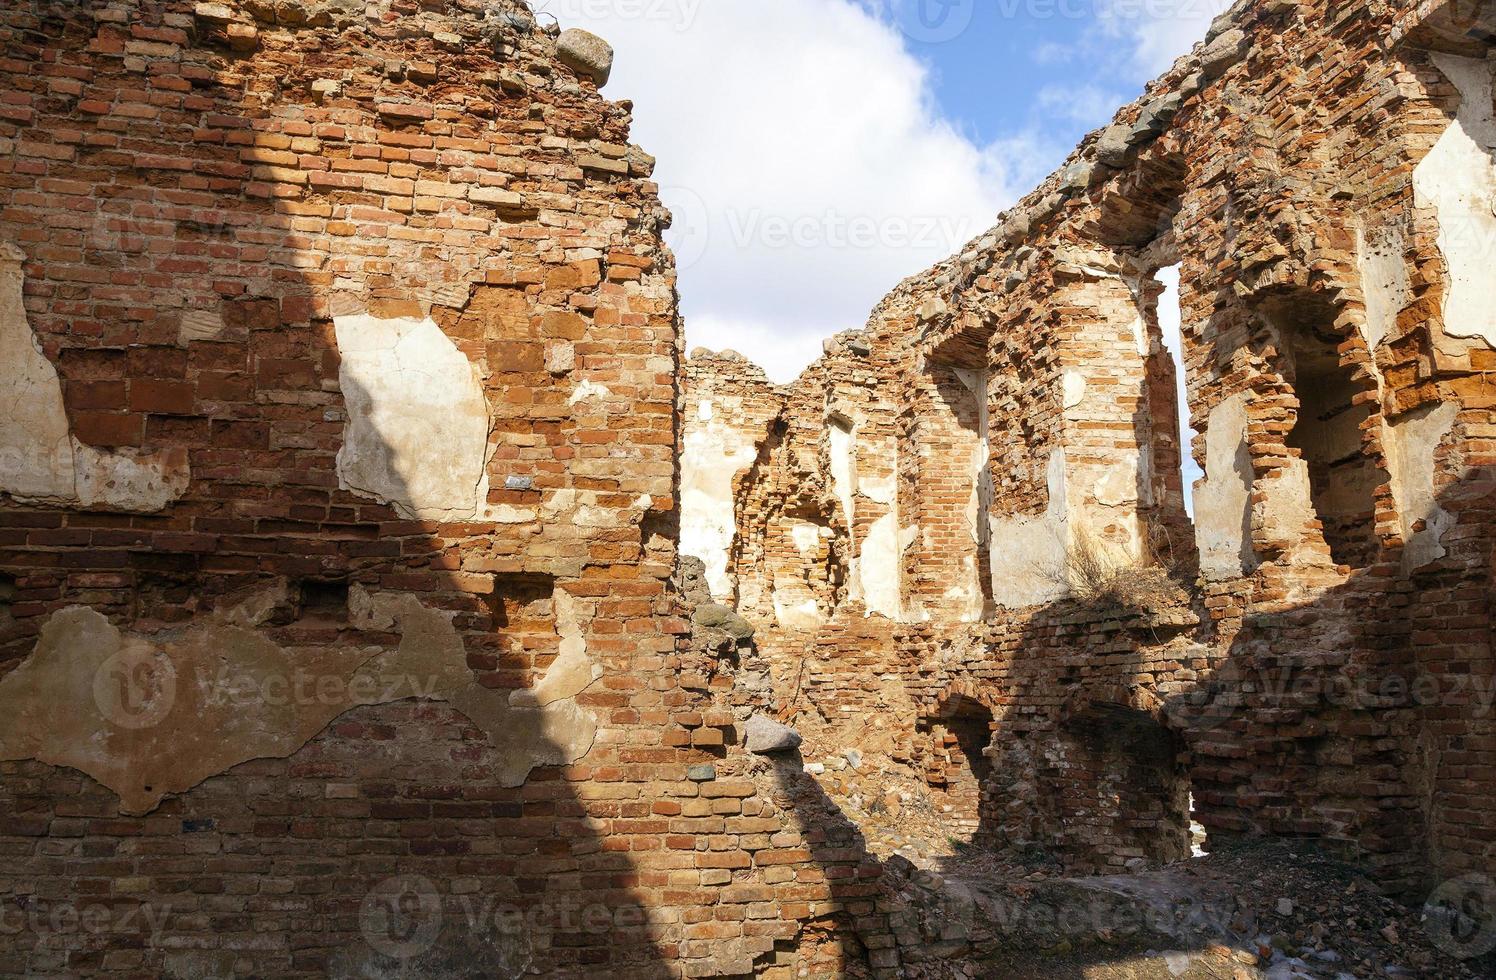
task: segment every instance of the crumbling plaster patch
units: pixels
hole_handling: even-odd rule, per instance
[[[834,494],[841,504],[845,523],[855,541],[854,506],[854,496],[857,490],[855,453],[856,449],[854,432],[852,423],[841,416],[833,416],[829,422],[829,435],[830,469]]]
[[[369,315],[335,317],[336,336],[341,358],[340,381],[348,412],[343,445],[336,459],[341,488],[392,505],[403,517],[437,521],[465,521],[481,516],[487,507],[490,418],[481,380],[471,363],[432,319],[382,319]]]
[[[1437,66],[1459,90],[1462,99],[1455,118],[1438,142],[1414,171],[1413,183],[1418,204],[1435,209],[1439,224],[1438,244],[1447,266],[1448,282],[1443,313],[1445,337],[1476,340],[1496,348],[1496,279],[1490,275],[1492,241],[1496,241],[1496,169],[1496,116],[1493,112],[1493,63],[1436,51],[1432,56]]]
[[[775,618],[780,627],[790,630],[813,630],[822,625],[824,619],[815,595],[803,578],[789,570],[780,569],[775,571],[773,585],[773,602]]]
[[[1395,229],[1383,229],[1372,235],[1359,228],[1357,236],[1359,270],[1361,275],[1366,314],[1362,328],[1363,338],[1373,355],[1395,331],[1399,315],[1413,298],[1403,236]],[[1381,375],[1373,357],[1371,368],[1380,380]]]
[[[730,553],[737,531],[734,485],[736,478],[754,462],[758,451],[757,443],[725,422],[716,420],[716,407],[710,399],[703,399],[698,406],[698,419],[705,424],[691,427],[686,431],[681,466],[681,515],[680,548],[682,554],[700,559],[705,564],[707,581],[714,599],[727,602],[733,598],[733,584],[729,571]],[[737,406],[723,405],[724,409],[733,409]]]
[[[897,510],[897,468],[891,464],[883,477],[863,473],[861,457],[864,447],[857,434],[861,426],[855,412],[833,409],[828,414],[829,466],[834,494],[841,505],[853,546],[854,557],[848,568],[848,596],[862,601],[866,615],[880,615],[896,620],[902,616],[902,554],[914,538],[900,529]],[[887,510],[866,528],[864,539],[859,541],[855,533],[861,500]],[[880,451],[893,455],[894,446],[880,444],[867,448],[876,460]]]
[[[534,767],[574,763],[589,751],[596,737],[596,720],[574,700],[602,674],[587,654],[578,602],[558,589],[556,597],[562,652],[534,691],[501,692],[479,686],[467,665],[465,647],[448,613],[427,608],[413,595],[369,594],[355,586],[348,603],[355,628],[401,633],[398,648],[336,646],[287,650],[251,627],[275,604],[273,596],[163,634],[147,635],[122,631],[93,609],[72,606],[47,620],[33,655],[0,681],[0,760],[31,759],[81,770],[118,794],[123,813],[148,814],[169,794],[185,792],[205,780],[255,758],[287,758],[351,708],[413,698],[449,703],[483,729],[504,758],[496,779],[507,788],[522,785]]]
[[[861,584],[861,593],[867,613],[882,615],[890,619],[898,619],[901,611],[901,571],[903,547],[897,514],[890,511],[871,524],[859,554],[855,576]]]
[[[1254,561],[1251,534],[1251,498],[1254,476],[1247,438],[1250,393],[1244,392],[1225,400],[1211,412],[1206,433],[1207,455],[1204,478],[1197,483],[1195,494],[1195,519],[1202,574],[1210,581],[1230,581],[1250,572]]]
[[[1069,550],[1069,516],[1065,452],[1061,447],[1053,452],[1047,463],[1048,506],[1041,516],[993,516],[991,523],[991,563],[993,595],[997,605],[1008,608],[1024,608],[1057,600],[1066,594]]]
[[[1449,435],[1459,415],[1459,404],[1452,402],[1418,408],[1386,426],[1390,436],[1386,443],[1393,490],[1403,528],[1404,548],[1402,561],[1405,572],[1413,572],[1445,556],[1442,537],[1455,523],[1455,517],[1440,507],[1435,488],[1436,451]]]
[[[826,619],[814,590],[797,569],[775,569],[772,587],[772,596],[776,620],[782,628],[795,630],[808,630],[818,628]],[[789,536],[801,558],[813,563],[832,536],[831,529],[825,525],[805,520],[795,520],[789,523]]]
[[[21,500],[138,513],[154,513],[162,510],[185,493],[191,478],[185,449],[172,449],[149,453],[126,450],[108,452],[84,445],[71,435],[59,374],[41,348],[27,318],[23,302],[24,254],[13,244],[0,242],[0,405],[7,406],[0,416],[0,491]]]
[[[1083,404],[1087,393],[1088,384],[1084,373],[1077,369],[1066,369],[1063,374],[1063,404],[1066,411],[1077,408]]]

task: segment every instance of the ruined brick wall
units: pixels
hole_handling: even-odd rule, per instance
[[[874,312],[856,357],[837,347],[788,391],[780,424],[810,446],[836,425],[817,393],[865,385],[868,399],[894,400],[898,602],[844,607],[813,635],[746,605],[774,665],[775,694],[816,705],[811,749],[835,754],[843,705],[872,706],[844,674],[800,667],[842,660],[879,679],[898,750],[933,773],[941,707],[959,698],[990,710],[996,772],[982,802],[984,826],[998,841],[1046,843],[1075,867],[1102,868],[1178,856],[1187,832],[1187,796],[1211,833],[1311,836],[1341,844],[1395,889],[1420,889],[1463,871],[1493,869],[1485,804],[1492,790],[1491,647],[1492,369],[1496,343],[1478,259],[1493,237],[1484,202],[1496,172],[1486,148],[1491,91],[1487,5],[1242,2],[1217,21],[1208,39],[1082,145],[1066,165],[961,254],[903,284]],[[1157,322],[1158,270],[1180,264],[1188,409],[1198,439],[1184,447],[1174,414],[1173,373]],[[1152,584],[1142,608],[1088,600],[1076,569],[1088,557]],[[736,501],[740,536],[762,534],[760,498],[788,478],[772,465]],[[1088,733],[1111,724],[1134,734],[1132,754],[1091,750]],[[1187,451],[1203,469],[1192,522],[1185,516],[1179,462]],[[835,473],[801,453],[793,482],[834,486]],[[987,471],[952,464],[986,437]],[[959,371],[985,385],[985,405],[959,393]],[[895,657],[869,664],[866,651],[890,649]],[[1167,565],[1175,585],[1147,569]]]
[[[1210,832],[1303,834],[1343,842],[1394,887],[1490,865],[1493,454],[1492,329],[1465,228],[1485,229],[1480,199],[1484,43],[1442,5],[1246,4],[989,236],[899,289],[795,386],[778,390],[738,358],[682,359],[674,278],[649,156],[629,144],[627,107],[597,95],[605,69],[595,42],[542,28],[519,3],[41,3],[0,12],[0,382],[14,408],[0,423],[0,791],[4,910],[25,920],[0,969],[23,974],[346,975],[465,966],[556,975],[916,975],[890,868],[799,758],[746,752],[749,719],[765,714],[803,727],[811,766],[866,752],[926,784],[979,839],[1051,848],[1073,868],[1114,869],[1173,860],[1185,846],[1188,792]],[[1071,565],[1084,529],[1108,558],[1144,570],[1155,532],[1186,533],[1172,476],[1152,272],[1182,259],[1190,404],[1207,478],[1196,491],[1200,579],[1188,554],[1145,609],[1076,597]],[[705,465],[730,489],[730,534],[678,563],[686,493]],[[96,910],[111,929],[61,930],[52,914]],[[691,454],[694,437],[715,420],[728,452]]]
[[[706,599],[675,580],[682,395],[675,275],[649,156],[629,143],[629,109],[597,95],[606,69],[595,42],[543,28],[519,2],[8,3],[0,13],[0,388],[14,408],[0,424],[0,797],[6,939],[0,973],[327,976],[396,970],[568,976],[791,975],[801,964],[888,976],[897,968],[878,880],[811,782],[746,755],[739,728],[758,703],[751,654],[681,618]],[[56,928],[79,912],[105,916],[106,929]]]

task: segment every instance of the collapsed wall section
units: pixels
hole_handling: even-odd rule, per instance
[[[803,446],[847,444],[845,412],[819,396],[891,403],[897,535],[888,597],[845,606],[813,631],[741,603],[772,663],[777,695],[794,700],[811,759],[831,763],[867,732],[853,720],[872,709],[887,719],[876,763],[892,774],[927,772],[933,790],[967,752],[941,720],[955,697],[991,714],[978,837],[1052,848],[1075,868],[1106,869],[1179,857],[1193,808],[1212,835],[1307,835],[1336,845],[1374,869],[1388,888],[1416,891],[1463,872],[1494,868],[1479,801],[1490,795],[1491,591],[1492,344],[1470,265],[1484,246],[1491,91],[1486,4],[1238,3],[1196,48],[964,253],[903,284],[880,305],[854,346],[839,342],[788,391],[779,424]],[[806,451],[751,474],[745,499],[774,498],[783,486],[820,486],[845,515],[845,463]],[[1159,270],[1180,266],[1187,424],[1158,316]],[[1119,758],[1090,747],[1109,722],[1137,735]],[[1188,516],[1180,468],[1187,452],[1203,470]],[[740,537],[763,534],[758,504],[735,512]],[[858,576],[868,578],[866,538],[852,533]]]
[[[271,976],[484,975],[784,975],[857,957],[865,973],[897,975],[880,886],[800,773],[781,774],[744,752],[742,731],[765,695],[728,619],[687,615],[716,608],[677,567],[681,357],[675,274],[650,156],[629,142],[629,106],[600,97],[612,54],[600,38],[545,28],[521,2],[37,2],[0,10],[0,373],[17,411],[0,422],[0,761],[7,975]],[[96,898],[122,926],[104,933],[8,928]],[[732,458],[751,468],[763,438]],[[773,409],[747,398],[741,420]]]

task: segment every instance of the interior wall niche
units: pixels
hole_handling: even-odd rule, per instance
[[[0,643],[8,638],[8,634],[14,625],[14,620],[11,610],[17,595],[17,582],[15,578],[5,573],[0,573]]]
[[[814,500],[788,500],[780,512],[767,518],[762,560],[770,585],[775,618],[782,628],[797,630],[815,629],[834,612],[844,587],[843,563],[840,555],[839,542],[829,519],[816,508]]]
[[[1324,539],[1336,564],[1362,569],[1374,562],[1380,546],[1375,531],[1375,490],[1388,479],[1381,465],[1364,451],[1363,427],[1374,411],[1373,391],[1342,360],[1339,350],[1343,338],[1333,327],[1334,307],[1314,296],[1298,295],[1276,300],[1263,311],[1280,337],[1285,376],[1298,403],[1297,420],[1285,443],[1298,452],[1307,467],[1312,507],[1323,528]]]
[[[349,623],[350,613],[349,607],[350,585],[346,578],[308,579],[300,583],[300,618],[303,625],[309,623],[336,625]]]
[[[1186,576],[1197,566],[1196,535],[1192,519],[1192,481],[1198,474],[1192,463],[1182,328],[1181,263],[1175,225],[1183,204],[1189,173],[1187,160],[1166,138],[1144,153],[1103,199],[1094,231],[1097,240],[1116,249],[1130,267],[1126,274],[1136,302],[1138,353],[1142,357],[1141,384],[1133,425],[1140,451],[1139,494],[1140,543],[1150,555]]]
[[[915,523],[918,527],[919,560],[913,570],[915,592],[925,615],[944,620],[978,622],[994,609],[991,567],[991,508],[994,490],[991,472],[987,370],[982,367],[930,362],[925,368],[927,398],[912,430],[918,469]]]
[[[149,621],[161,624],[185,623],[195,615],[195,602],[202,592],[202,584],[192,572],[161,569],[138,569],[135,574],[131,616],[136,622]]]
[[[855,497],[857,486],[855,426],[852,420],[839,413],[832,413],[827,421],[829,441],[830,464],[829,468],[833,485],[833,490],[842,507],[842,516],[855,554],[856,533],[855,520]]]
[[[991,710],[979,702],[963,696],[954,696],[933,716],[921,719],[917,730],[927,739],[926,781],[943,799],[941,803],[954,835],[970,840],[980,838],[983,823],[984,791],[990,788],[993,765],[987,751],[993,741],[994,721]]]
[[[1158,866],[1186,859],[1192,854],[1192,796],[1183,740],[1147,713],[1123,705],[1093,704],[1063,727],[1051,770],[1040,775],[1059,797],[1055,810],[1073,816],[1061,833],[1060,845],[1070,866],[1100,871],[1127,866],[1139,852],[1145,864]]]

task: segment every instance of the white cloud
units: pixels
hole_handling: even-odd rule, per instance
[[[776,381],[789,381],[819,354],[822,338],[863,324],[876,303],[902,279],[942,260],[994,224],[997,212],[1044,174],[1036,141],[1024,138],[981,148],[941,117],[932,96],[929,69],[908,51],[898,30],[854,0],[539,0],[535,7],[555,13],[564,27],[586,27],[613,42],[618,56],[606,96],[635,100],[634,140],[658,158],[663,197],[678,217],[669,239],[682,259],[681,290],[689,344],[732,347],[762,364]]]
[[[1231,6],[1232,0],[1099,0],[1098,22],[1106,36],[1128,45],[1134,68],[1151,77],[1161,74],[1205,36],[1213,20]]]
[[[1065,119],[1092,128],[1104,125],[1112,119],[1118,108],[1127,103],[1127,97],[1090,83],[1068,85],[1049,85],[1040,90],[1036,99],[1038,107],[1052,117]]]

